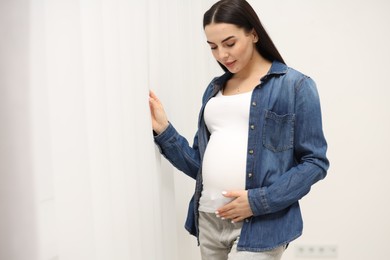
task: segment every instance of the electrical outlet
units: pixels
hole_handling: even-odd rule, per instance
[[[338,247],[335,245],[297,245],[295,249],[295,255],[296,257],[307,258],[337,258],[338,254]]]

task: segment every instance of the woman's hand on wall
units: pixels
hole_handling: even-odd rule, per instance
[[[167,117],[162,104],[158,98],[153,91],[149,90],[149,103],[151,115],[152,123],[152,127],[154,131],[158,134],[162,133],[168,126],[169,124]]]

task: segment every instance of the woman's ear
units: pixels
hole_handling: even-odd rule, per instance
[[[252,29],[251,33],[253,37],[253,43],[257,43],[259,39],[259,38],[255,30],[253,29]]]

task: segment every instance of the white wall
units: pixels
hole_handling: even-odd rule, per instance
[[[188,202],[194,190],[194,181],[175,170],[159,155],[152,142],[147,102],[148,88],[154,89],[164,102],[171,121],[192,142],[203,90],[211,79],[222,72],[211,56],[202,28],[202,16],[215,0],[192,1],[188,0],[134,1],[116,0],[1,0],[0,6],[0,123],[0,259],[18,260],[47,259],[93,260],[98,259],[200,259],[196,241],[183,228]],[[321,98],[325,133],[329,143],[330,170],[327,178],[313,187],[312,191],[302,202],[305,225],[304,235],[292,244],[286,252],[284,260],[302,259],[295,255],[297,248],[303,246],[335,245],[338,249],[338,260],[386,259],[387,238],[390,233],[387,186],[390,182],[386,151],[390,144],[390,106],[387,100],[390,96],[386,77],[390,55],[389,2],[380,0],[368,1],[305,0],[261,1],[250,0],[280,51],[289,65],[313,77],[317,83]]]

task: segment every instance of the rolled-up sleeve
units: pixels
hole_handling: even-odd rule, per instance
[[[189,176],[195,179],[199,169],[200,164],[200,160],[197,137],[196,133],[194,140],[192,147],[191,147],[186,139],[178,133],[171,123],[170,123],[166,130],[160,134],[154,136],[154,140],[158,147],[162,155],[175,167]]]

